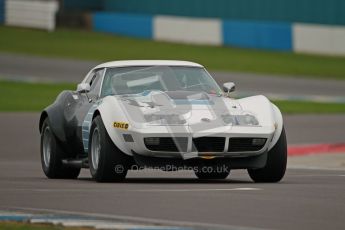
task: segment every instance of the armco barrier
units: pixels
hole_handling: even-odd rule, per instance
[[[336,55],[345,55],[345,27],[307,24],[295,24],[276,22],[266,22],[230,20],[190,18],[184,17],[160,16],[154,16],[130,14],[106,13],[102,12],[93,14],[93,27],[95,31],[108,32],[128,36],[175,42],[180,42],[193,44],[226,45],[238,47],[301,52]]]
[[[223,41],[225,45],[229,45],[239,47],[280,50],[288,51],[292,50],[292,29],[290,24],[286,23],[262,22],[235,21],[230,20],[223,20]]]
[[[5,3],[5,24],[12,26],[19,26],[33,28],[45,29],[50,31],[55,29],[55,24],[56,26],[55,19],[56,13],[58,9],[58,1],[49,1],[27,0],[7,0]]]
[[[4,3],[5,5],[5,0],[0,0],[0,25],[4,24],[5,11],[5,7]]]
[[[345,55],[345,27],[335,26],[316,25],[310,24],[293,24],[293,38],[294,50],[295,52],[310,53],[320,54],[341,55]]]
[[[117,14],[119,13],[105,13],[101,12],[93,14],[92,18],[93,28],[95,31],[104,32],[114,33],[115,34],[135,37],[146,38],[153,38],[153,33],[152,18],[151,16],[143,15]]]
[[[160,40],[178,42],[195,44],[222,45],[222,31],[221,20],[217,19],[206,19],[190,18],[182,17],[160,16],[156,16],[154,19],[154,40]]]
[[[108,32],[116,34],[136,37],[151,38],[156,40],[196,44],[219,45],[229,45],[241,47],[270,49],[287,51],[292,50],[291,25],[286,23],[261,22],[263,23],[253,22],[237,21],[214,19],[193,18],[165,16],[155,16],[153,17],[145,15],[110,13],[101,12],[93,14],[93,26],[94,30],[102,32]]]

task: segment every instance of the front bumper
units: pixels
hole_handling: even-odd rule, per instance
[[[193,132],[186,126],[175,126],[171,127],[161,126],[155,126],[140,130],[129,130],[122,134],[128,134],[132,136],[133,142],[126,142],[126,145],[129,151],[134,152],[139,155],[150,157],[177,158],[187,159],[194,158],[206,158],[219,157],[236,158],[256,156],[267,152],[275,130],[274,127],[226,127],[218,128],[218,130],[211,130],[200,132]],[[148,148],[147,144],[145,144],[144,138],[151,138],[150,137],[171,138],[179,140],[184,139],[183,148],[178,148],[178,151],[166,151],[162,150],[156,151]],[[233,138],[262,138],[266,139],[265,144],[258,149],[246,151],[244,147],[239,151],[234,151],[230,149]],[[224,138],[224,144],[218,142],[217,151],[197,151],[198,149],[194,140],[201,137],[215,137]],[[219,144],[224,146],[219,148]],[[215,144],[210,142],[210,145]]]

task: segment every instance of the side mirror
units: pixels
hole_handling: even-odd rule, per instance
[[[79,84],[78,84],[77,88],[77,92],[82,93],[86,93],[90,91],[90,85],[87,83],[81,83]]]
[[[223,90],[225,93],[229,93],[235,91],[235,84],[232,82],[227,82],[223,84]]]

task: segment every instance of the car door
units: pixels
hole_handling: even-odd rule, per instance
[[[105,69],[103,68],[101,69],[97,69],[93,71],[89,74],[84,82],[84,83],[88,83],[90,86],[90,91],[88,92],[75,92],[75,98],[77,98],[78,102],[75,111],[75,115],[78,121],[77,134],[79,141],[79,143],[83,143],[82,127],[85,120],[86,118],[87,120],[88,113],[93,105],[96,103],[99,98],[99,95]]]

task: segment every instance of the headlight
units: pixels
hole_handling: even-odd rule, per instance
[[[259,125],[259,123],[257,119],[253,115],[249,114],[245,114],[243,115],[237,115],[236,118],[238,125],[249,125],[254,126]]]
[[[177,114],[147,114],[143,116],[146,122],[152,125],[182,125],[186,123],[186,120],[182,118]]]
[[[221,115],[222,119],[223,120],[225,124],[229,124],[236,125],[236,120],[235,116],[228,114],[223,114],[225,115]]]
[[[255,116],[251,114],[247,113],[243,113],[245,114],[235,115],[227,114],[221,115],[222,119],[223,120],[225,124],[229,124],[241,126],[255,126],[259,125],[259,123]]]

